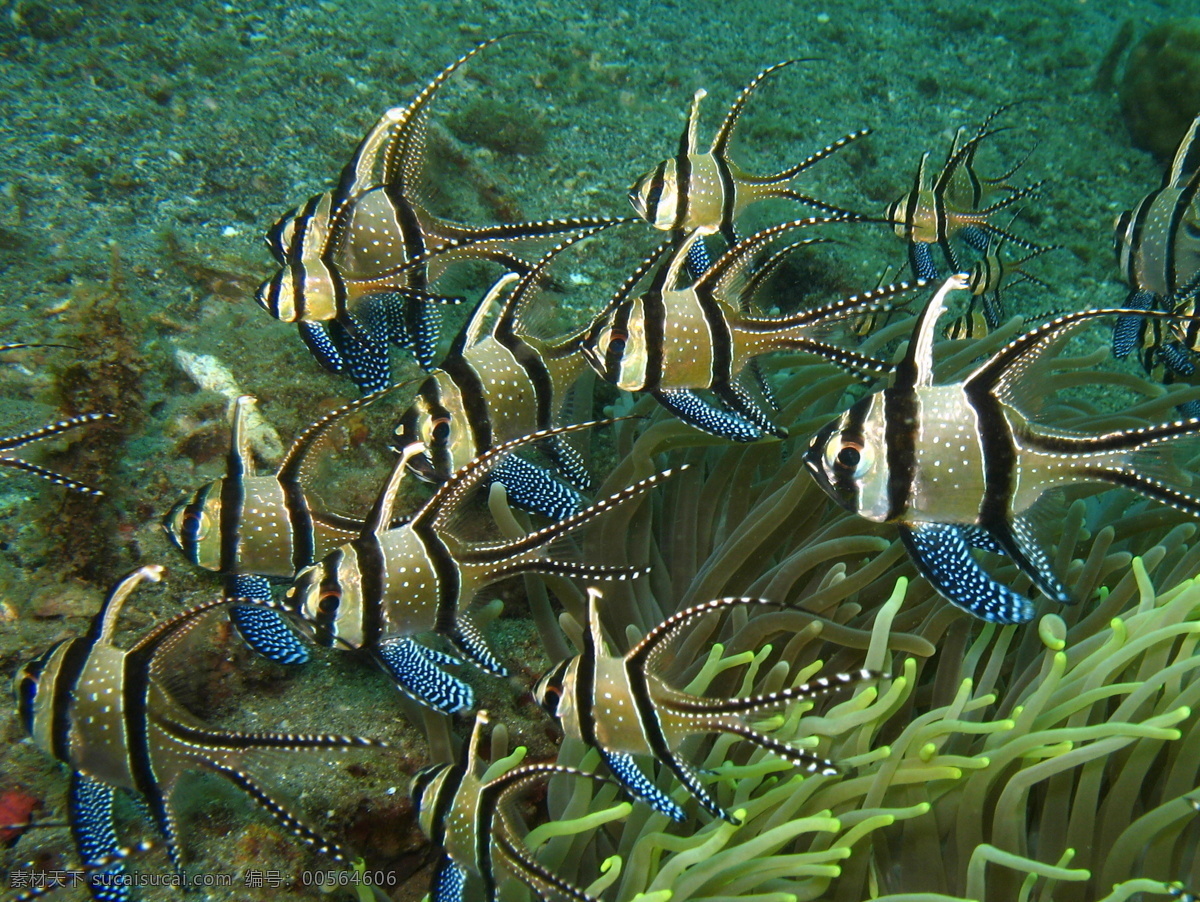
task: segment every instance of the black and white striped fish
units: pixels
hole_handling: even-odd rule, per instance
[[[853,213],[793,189],[792,182],[814,165],[852,142],[869,134],[868,127],[846,135],[799,163],[773,175],[752,177],[729,159],[728,150],[737,122],[752,93],[769,76],[790,65],[808,60],[791,59],[776,64],[762,71],[744,88],[730,108],[707,153],[697,153],[697,134],[700,102],[707,94],[702,88],[695,93],[676,156],[663,161],[637,180],[630,190],[630,200],[639,215],[658,229],[683,233],[695,230],[704,235],[720,232],[731,246],[737,242],[735,220],[750,204],[771,197],[792,199],[830,215],[849,216]]]
[[[422,831],[442,853],[430,885],[430,902],[494,902],[497,896],[497,865],[501,865],[545,902],[563,898],[577,902],[597,902],[593,898],[544,867],[525,846],[514,826],[512,814],[507,810],[512,796],[539,780],[562,774],[607,783],[606,778],[572,768],[549,764],[519,765],[489,780],[483,779],[488,766],[483,754],[483,728],[489,721],[487,711],[479,711],[459,763],[427,766],[415,774],[410,789]],[[466,892],[472,880],[482,883],[482,892]]]
[[[705,431],[737,441],[752,441],[768,435],[786,435],[754,396],[752,361],[762,355],[779,350],[800,350],[825,359],[859,375],[878,375],[891,369],[887,363],[832,344],[823,336],[839,323],[849,331],[868,312],[893,310],[892,300],[912,289],[907,282],[886,286],[789,315],[771,317],[757,312],[751,298],[793,248],[823,239],[804,239],[789,243],[755,266],[755,259],[775,239],[802,228],[832,222],[853,222],[844,218],[811,218],[788,222],[759,231],[731,247],[699,276],[691,279],[685,272],[690,251],[701,234],[694,230],[681,242],[668,242],[642,262],[593,322],[583,349],[588,362],[603,379],[627,391],[648,391],[680,418]],[[722,411],[700,401],[697,390],[710,390],[725,407]]]
[[[1200,436],[1200,420],[1192,419],[1096,434],[1067,431],[1037,419],[1040,404],[1052,393],[1037,375],[1039,361],[1080,325],[1098,317],[1126,313],[1124,309],[1090,309],[1066,314],[1019,336],[978,367],[963,382],[934,386],[932,370],[935,330],[950,291],[966,289],[966,276],[958,275],[943,283],[919,316],[904,360],[897,366],[893,386],[864,398],[814,436],[804,460],[822,488],[841,506],[871,521],[895,523],[917,568],[943,597],[979,618],[1000,623],[1021,623],[1035,616],[1030,600],[991,578],[970,553],[971,547],[1006,554],[1045,596],[1064,604],[1077,601],[1054,573],[1048,556],[1034,537],[1033,517],[1036,504],[1053,488],[1076,485],[1121,486],[1200,517],[1200,497],[1192,493],[1185,473],[1179,485],[1168,484],[1165,464],[1173,443]],[[1169,313],[1146,314],[1166,319]]]
[[[600,591],[589,588],[589,621],[581,654],[560,662],[540,678],[532,693],[539,704],[562,723],[565,735],[595,747],[628,793],[650,804],[655,810],[680,822],[686,816],[681,806],[646,777],[635,762],[634,755],[648,756],[666,765],[689,793],[712,815],[736,822],[707,792],[694,768],[678,755],[679,747],[688,736],[720,732],[738,735],[808,771],[831,775],[838,772],[835,764],[777,740],[751,727],[749,721],[790,702],[813,699],[880,674],[865,670],[823,678],[775,692],[732,699],[695,696],[671,686],[653,671],[663,660],[670,642],[692,621],[712,612],[740,605],[778,605],[763,599],[738,597],[723,598],[690,607],[671,616],[654,628],[623,657],[610,653],[600,622]]]
[[[271,580],[291,580],[300,569],[310,565],[356,535],[364,522],[325,511],[304,483],[314,453],[338,421],[378,399],[382,391],[346,405],[317,420],[297,436],[274,475],[256,475],[246,419],[255,398],[243,395],[235,401],[231,440],[224,476],[199,488],[190,499],[174,506],[163,519],[163,528],[174,544],[192,564],[225,576],[227,596],[271,601]],[[234,605],[229,614],[250,647],[279,663],[294,664],[307,662],[308,651],[277,611],[255,605]]]
[[[1180,312],[1200,294],[1200,184],[1200,116],[1196,116],[1183,138],[1159,189],[1143,197],[1134,208],[1121,214],[1115,223],[1114,244],[1121,276],[1131,290],[1124,305],[1137,310],[1160,309]],[[1140,346],[1146,350],[1142,357],[1148,372],[1160,362],[1174,373],[1187,376],[1194,367],[1195,326],[1189,328],[1191,340],[1178,341],[1172,334],[1154,328],[1147,318],[1131,314],[1118,318],[1113,331],[1113,354],[1121,359]]]
[[[982,254],[987,253],[990,240],[1002,238],[1031,251],[1041,251],[1040,247],[991,222],[990,216],[1039,191],[1041,181],[1019,189],[1007,184],[1007,180],[1023,165],[1024,160],[1000,176],[985,179],[974,168],[974,158],[982,142],[999,131],[990,127],[994,119],[1010,107],[1010,103],[992,112],[971,138],[963,141],[964,129],[957,130],[943,166],[935,177],[928,170],[929,151],[922,155],[911,189],[887,207],[886,217],[893,225],[896,235],[905,241],[914,278],[930,281],[940,278],[938,267],[933,258],[933,247],[937,245],[951,273],[962,269],[956,242],[961,240]]]
[[[456,470],[497,444],[554,425],[573,386],[587,365],[581,350],[581,332],[551,339],[540,336],[550,305],[539,291],[549,277],[546,269],[568,246],[605,228],[597,227],[572,237],[549,251],[523,278],[510,273],[498,280],[487,293],[437,369],[422,381],[412,405],[403,413],[396,431],[401,445],[424,442],[427,452],[412,461],[416,475],[429,481],[442,483]],[[559,520],[586,505],[581,493],[589,488],[590,479],[579,453],[560,435],[548,442],[547,455],[566,484],[550,471],[518,456],[508,456],[493,472],[492,479],[505,485],[512,504]]]
[[[327,369],[347,372],[365,394],[381,389],[391,382],[388,349],[392,342],[412,350],[423,369],[433,369],[439,330],[438,305],[462,300],[436,292],[432,287],[446,267],[461,260],[486,259],[518,273],[529,268],[527,249],[611,221],[600,217],[565,218],[475,227],[435,218],[420,202],[427,113],[438,90],[461,65],[500,38],[483,41],[435,76],[408,105],[388,110],[361,141],[335,187],[282,216],[267,234],[267,243],[281,268],[257,292],[257,303],[281,321],[298,323],[305,343]]]
[[[62,641],[17,672],[14,688],[20,719],[37,745],[71,770],[69,809],[72,831],[84,863],[92,867],[119,854],[114,819],[114,796],[119,788],[139,794],[165,838],[172,862],[178,867],[181,860],[173,796],[184,776],[197,770],[220,775],[249,796],[303,843],[340,861],[349,861],[348,853],[300,820],[284,803],[273,797],[247,767],[247,759],[254,751],[386,747],[386,743],[355,736],[263,732],[245,733],[210,728],[199,721],[171,696],[167,688],[177,666],[159,657],[186,638],[207,612],[226,602],[222,598],[194,607],[158,624],[126,651],[115,647],[113,637],[122,605],[141,581],[159,581],[164,568],[154,564],[137,570],[114,587],[85,636]],[[93,896],[103,902],[123,902],[129,898],[128,887],[117,880],[92,883]]]
[[[448,714],[474,706],[471,686],[441,669],[439,665],[461,663],[455,656],[416,641],[418,636],[431,633],[442,638],[474,665],[494,675],[507,676],[507,670],[490,650],[469,609],[480,590],[507,577],[524,573],[540,573],[598,579],[631,579],[642,575],[643,568],[578,563],[555,556],[553,544],[618,506],[641,495],[674,472],[669,468],[627,487],[563,519],[515,540],[477,541],[458,535],[459,517],[473,492],[507,456],[524,446],[598,425],[592,422],[536,432],[496,446],[455,472],[420,508],[399,525],[391,526],[394,500],[412,460],[426,450],[420,443],[405,447],[359,536],[300,573],[287,595],[287,605],[321,645],[369,650],[385,666],[402,690],[421,703]]]

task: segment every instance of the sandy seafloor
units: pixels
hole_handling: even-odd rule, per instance
[[[366,2],[104,2],[61,4],[0,2],[0,337],[6,342],[57,342],[79,348],[12,353],[0,369],[0,433],[15,433],[69,413],[110,409],[120,420],[27,456],[104,487],[107,497],[93,501],[7,470],[0,484],[0,672],[8,673],[58,639],[80,634],[110,581],[142,562],[168,564],[167,586],[140,592],[125,623],[136,629],[215,589],[170,549],[157,523],[183,491],[219,474],[225,437],[223,397],[195,385],[177,366],[176,350],[213,355],[225,364],[285,438],[355,389],[318,369],[289,326],[276,323],[253,303],[252,290],[272,269],[261,235],[280,213],[329,186],[360,136],[385,108],[407,100],[432,74],[484,37],[527,29],[474,59],[437,99],[435,148],[454,149],[455,163],[432,167],[435,208],[478,224],[499,216],[625,215],[630,181],[673,150],[692,91],[708,88],[700,139],[705,143],[738,90],[761,68],[789,57],[814,57],[765,84],[747,107],[733,151],[751,173],[781,168],[850,130],[870,125],[873,136],[815,169],[804,185],[819,196],[876,213],[907,188],[922,150],[940,158],[957,126],[975,127],[995,106],[1019,99],[993,149],[993,172],[1037,147],[1016,181],[1047,180],[1043,195],[1027,203],[1019,229],[1037,241],[1066,245],[1036,268],[1053,290],[1014,290],[1011,310],[1045,311],[1119,302],[1125,296],[1111,254],[1112,218],[1159,182],[1162,165],[1131,145],[1114,92],[1092,89],[1102,57],[1127,19],[1140,35],[1160,20],[1196,12],[1193,2],[884,3],[843,0],[798,3]],[[179,678],[193,685],[209,716],[265,728],[368,732],[403,743],[408,771],[425,761],[424,743],[377,672],[332,653],[295,675],[256,662],[227,637]],[[354,766],[279,761],[283,781],[311,817],[322,816],[403,879],[424,860],[393,759],[363,754]],[[184,790],[183,846],[191,868],[239,875],[234,889],[203,892],[196,898],[251,898],[239,879],[247,865],[293,873],[329,864],[297,849],[243,798],[207,780]],[[65,812],[66,773],[30,743],[7,705],[0,712],[0,791],[23,786],[42,801],[37,818],[57,822]],[[883,267],[903,264],[903,246],[881,226],[843,234],[828,256],[836,285],[871,288]],[[343,445],[337,471],[346,509],[360,508],[388,462],[381,441],[358,438]],[[33,858],[50,867],[74,862],[66,829],[32,830],[0,854],[0,872]],[[503,686],[480,691],[537,757],[551,754],[547,726]],[[518,146],[484,147],[463,120],[483,108],[515,122]],[[616,272],[583,272],[600,303]],[[130,838],[152,833],[129,805],[122,820]],[[419,899],[429,870],[422,870],[395,898]],[[308,896],[294,885],[260,891],[268,898]],[[139,868],[169,870],[160,849]],[[180,898],[175,891],[145,890],[142,899]]]

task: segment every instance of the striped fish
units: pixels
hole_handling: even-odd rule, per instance
[[[548,277],[547,268],[566,247],[605,228],[597,227],[560,243],[522,277],[507,273],[490,288],[439,367],[423,381],[411,406],[403,413],[396,431],[402,446],[422,441],[427,451],[412,461],[415,475],[432,482],[444,482],[453,472],[501,442],[553,426],[575,381],[588,367],[580,349],[580,333],[549,340],[537,337],[539,320],[550,310],[540,291]],[[493,479],[505,485],[512,504],[561,520],[586,504],[580,492],[589,489],[590,479],[579,453],[560,436],[553,437],[545,451],[570,484],[564,484],[547,470],[516,456],[509,456],[493,472]]]
[[[880,674],[865,670],[821,679],[772,693],[728,699],[695,696],[671,686],[653,671],[664,662],[669,643],[692,621],[707,614],[737,606],[778,605],[760,598],[726,597],[690,607],[671,616],[654,628],[624,656],[612,655],[604,639],[600,621],[600,591],[589,588],[589,624],[581,654],[562,661],[542,676],[532,691],[539,704],[562,724],[565,735],[595,747],[629,794],[650,804],[656,811],[680,822],[686,817],[683,808],[647,778],[634,761],[634,755],[650,756],[664,764],[708,813],[737,824],[735,817],[721,808],[704,787],[695,769],[677,754],[681,744],[689,736],[719,732],[740,736],[811,773],[837,774],[837,767],[831,762],[777,740],[753,728],[749,722],[792,701],[810,700]]]
[[[348,372],[363,392],[379,390],[390,382],[388,347],[391,342],[412,349],[423,369],[433,369],[438,337],[438,305],[462,300],[435,292],[431,287],[448,265],[464,260],[487,259],[519,273],[529,268],[527,249],[611,221],[595,217],[556,219],[475,227],[438,219],[423,207],[420,200],[426,126],[430,104],[439,89],[462,64],[500,38],[480,43],[436,75],[408,105],[388,110],[361,141],[334,189],[314,197],[280,218],[268,233],[266,241],[281,268],[261,285],[256,297],[261,306],[281,321],[299,323],[303,340],[328,369]]]
[[[1065,314],[1018,337],[978,366],[964,382],[934,386],[932,369],[934,333],[950,292],[967,288],[964,275],[945,281],[919,316],[904,360],[897,366],[893,386],[864,398],[814,436],[804,460],[822,488],[841,506],[871,521],[895,523],[917,568],[943,597],[979,618],[1000,623],[1023,623],[1035,616],[1031,600],[990,578],[971,554],[970,547],[1006,554],[1046,597],[1065,604],[1076,601],[1054,573],[1049,557],[1034,539],[1035,506],[1051,488],[1077,485],[1120,486],[1200,517],[1200,497],[1165,481],[1171,445],[1200,435],[1200,420],[1190,419],[1098,434],[1067,431],[1036,419],[1047,393],[1039,362],[1079,326],[1101,316],[1125,314],[1126,310],[1089,309]],[[1155,311],[1149,315],[1166,319],[1170,315]]]
[[[751,95],[767,77],[790,65],[808,60],[791,59],[776,64],[762,71],[744,88],[730,108],[707,153],[697,153],[697,135],[700,103],[707,93],[702,89],[695,93],[676,157],[663,161],[637,180],[630,190],[630,200],[639,215],[658,229],[677,232],[699,231],[701,236],[721,232],[731,246],[737,242],[734,223],[743,210],[757,201],[772,197],[792,199],[830,215],[851,216],[851,212],[824,202],[794,189],[791,182],[814,165],[852,142],[871,133],[867,128],[846,135],[795,165],[771,176],[753,176],[740,169],[728,156],[728,148],[740,116]]]
[[[1018,190],[1006,182],[1024,164],[1023,160],[1004,174],[993,178],[981,177],[975,169],[974,158],[982,142],[1002,129],[990,128],[994,119],[1009,108],[1011,103],[992,112],[970,139],[963,141],[964,129],[957,130],[945,162],[936,177],[928,171],[929,152],[923,153],[911,190],[887,207],[886,215],[897,235],[907,243],[911,268],[915,278],[932,281],[940,277],[931,249],[937,245],[952,273],[963,269],[953,240],[960,239],[981,253],[987,253],[990,240],[1000,238],[1031,251],[1041,251],[1041,247],[989,222],[989,217],[1038,191],[1043,183],[1037,182]],[[988,202],[997,192],[1004,196]]]
[[[497,887],[496,864],[502,865],[544,902],[562,897],[577,902],[597,902],[590,895],[553,874],[533,857],[516,832],[511,815],[505,810],[512,796],[537,781],[557,775],[567,775],[607,783],[605,778],[573,768],[549,764],[534,764],[515,767],[489,780],[483,779],[488,766],[483,757],[483,727],[490,721],[486,711],[478,711],[469,742],[465,744],[459,763],[426,766],[415,774],[410,789],[421,829],[441,854],[431,882],[429,898],[433,902],[495,901]],[[467,893],[468,881],[474,879],[482,883],[482,892]]]
[[[113,805],[116,789],[131,790],[141,797],[166,840],[168,853],[177,868],[181,861],[176,813],[171,800],[183,776],[199,770],[222,776],[244,792],[305,844],[340,861],[349,861],[349,853],[308,826],[263,787],[257,777],[246,768],[246,759],[257,750],[301,750],[386,747],[386,743],[354,736],[263,732],[245,733],[214,729],[201,723],[173,698],[167,688],[179,664],[168,663],[163,657],[190,634],[205,613],[224,603],[222,599],[207,602],[159,623],[126,651],[115,647],[113,637],[122,606],[141,581],[159,581],[164,568],[154,565],[137,570],[113,588],[85,636],[62,641],[18,671],[14,687],[20,718],[36,744],[72,771],[69,807],[72,830],[83,861],[91,868],[118,854]],[[103,902],[125,902],[129,889],[117,881],[94,881],[93,896]]]
[[[891,285],[785,316],[771,317],[757,312],[751,302],[754,294],[793,248],[822,239],[805,239],[788,244],[754,267],[754,258],[776,238],[815,224],[854,221],[842,218],[807,218],[769,227],[736,243],[697,278],[687,278],[685,270],[690,250],[701,234],[694,230],[681,242],[667,242],[637,268],[594,321],[583,345],[586,359],[601,377],[625,391],[647,391],[683,420],[700,429],[737,441],[752,441],[768,435],[786,436],[755,397],[744,371],[756,357],[778,350],[799,350],[814,354],[860,375],[887,373],[890,364],[831,344],[822,336],[837,324],[849,330],[868,313],[893,309],[889,301],[910,290],[908,283]],[[710,390],[724,406],[723,412],[702,404],[695,391]]]
[[[1159,189],[1142,198],[1132,210],[1122,213],[1115,223],[1114,245],[1122,278],[1131,289],[1124,306],[1138,310],[1161,309],[1180,311],[1200,294],[1200,186],[1200,116],[1196,117],[1184,136]],[[1113,330],[1113,354],[1121,359],[1140,346],[1149,352],[1142,355],[1148,372],[1161,362],[1171,371],[1186,376],[1193,367],[1193,340],[1174,341],[1157,329],[1147,335],[1149,323],[1145,317],[1130,315],[1119,318]]]
[[[667,469],[625,488],[565,518],[513,541],[473,541],[456,534],[456,526],[470,495],[508,455],[522,447],[612,421],[601,421],[539,431],[498,445],[454,473],[420,508],[399,525],[391,526],[394,501],[410,463],[426,449],[420,444],[405,447],[358,537],[299,574],[285,602],[319,644],[369,650],[391,674],[401,689],[421,703],[448,714],[474,706],[471,686],[440,669],[439,665],[460,663],[456,657],[415,641],[417,636],[430,632],[442,638],[475,666],[500,677],[508,672],[488,647],[468,608],[482,589],[511,575],[541,573],[599,579],[627,579],[641,576],[642,568],[574,563],[554,556],[554,543],[621,504],[638,497],[674,471]]]
[[[270,579],[289,579],[357,534],[364,522],[318,510],[304,482],[313,454],[338,421],[378,399],[382,391],[341,407],[311,424],[294,440],[275,475],[256,475],[246,420],[255,398],[243,395],[235,403],[231,441],[225,476],[199,488],[190,499],[175,505],[163,520],[163,527],[172,542],[192,564],[225,576],[227,596],[271,600]],[[308,650],[277,612],[250,604],[231,607],[231,617],[250,647],[278,662],[291,664],[307,662]]]

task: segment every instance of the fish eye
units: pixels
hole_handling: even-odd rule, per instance
[[[613,330],[609,332],[607,344],[606,353],[611,354],[619,355],[623,354],[626,346],[627,334],[617,330]]]
[[[326,589],[320,594],[317,604],[317,610],[320,615],[331,616],[336,613],[340,605],[341,597],[340,589]]]
[[[874,455],[871,449],[867,447],[861,442],[842,437],[840,443],[830,442],[825,455],[828,469],[835,473],[844,473],[848,471],[856,478],[861,477],[871,469],[874,461]]]
[[[448,418],[438,418],[433,421],[431,433],[432,442],[439,444],[443,444],[448,440],[450,433],[450,423]]]

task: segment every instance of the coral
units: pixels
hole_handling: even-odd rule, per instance
[[[1170,158],[1192,119],[1200,112],[1200,17],[1166,21],[1150,30],[1134,47],[1130,55],[1120,87],[1120,100],[1123,115],[1134,144],[1165,160]]]

